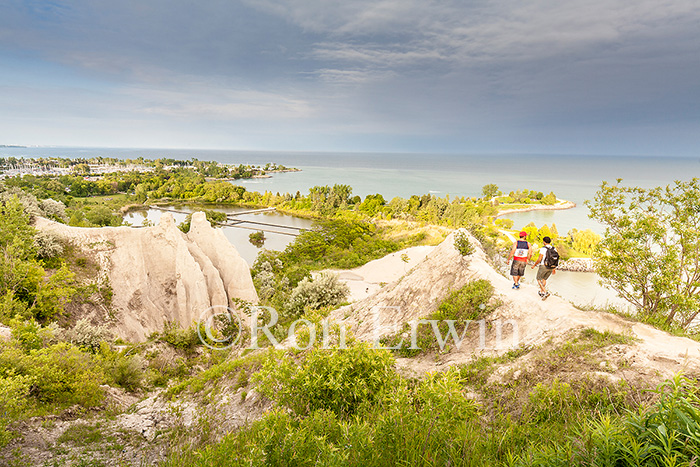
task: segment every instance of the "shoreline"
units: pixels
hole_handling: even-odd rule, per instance
[[[544,205],[540,204],[538,205],[528,206],[521,208],[506,209],[496,214],[495,218],[515,213],[527,212],[539,210],[563,210],[570,209],[576,207],[576,203],[571,201],[563,200],[559,200],[558,204],[550,205]]]

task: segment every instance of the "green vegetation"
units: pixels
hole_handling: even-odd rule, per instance
[[[465,231],[461,230],[455,231],[454,242],[455,248],[459,251],[462,256],[468,256],[474,252],[474,248],[471,244],[470,240]]]
[[[258,383],[258,389],[266,396],[298,414],[307,415],[318,410],[332,412],[337,418],[348,418],[355,414],[363,404],[370,404],[395,384],[394,361],[390,354],[376,351],[367,343],[354,343],[346,349],[312,349],[301,362],[297,363],[289,357],[273,352],[257,374],[253,375],[253,381]]]
[[[582,429],[580,436],[572,438],[562,445],[542,444],[538,450],[521,459],[514,465],[563,466],[613,465],[618,466],[693,466],[700,456],[700,401],[695,383],[678,375],[674,380],[664,383],[657,391],[660,397],[658,402],[648,409],[632,413],[623,418],[602,417],[596,420],[588,421]]]
[[[433,351],[449,352],[454,344],[458,349],[463,339],[468,339],[470,330],[474,331],[474,321],[494,311],[496,307],[492,302],[493,286],[486,280],[480,279],[469,282],[459,289],[451,292],[445,300],[440,304],[435,312],[421,319],[426,322],[414,324],[406,323],[399,333],[382,339],[382,343],[385,347],[390,348],[398,355],[404,357],[411,357]],[[414,334],[416,346],[411,345]],[[454,326],[450,330],[449,323]]]
[[[259,232],[254,232],[250,234],[249,235],[249,240],[251,244],[259,248],[261,248],[264,244],[266,239],[263,231],[257,231]]]
[[[38,257],[35,241],[36,233],[30,223],[30,216],[26,214],[18,197],[11,197],[0,206],[0,247],[3,253],[0,257],[0,322],[7,323],[16,316],[46,320],[62,313],[65,305],[77,292],[74,279],[75,275],[64,263],[52,271],[46,269],[46,262]]]
[[[266,357],[265,353],[255,353],[240,358],[224,360],[225,361],[213,365],[209,368],[174,385],[168,389],[167,395],[173,398],[179,395],[185,391],[192,393],[196,393],[204,390],[207,385],[213,386],[224,377],[236,377],[237,381],[235,389],[246,386],[250,375],[258,371],[262,365]]]
[[[572,229],[565,237],[560,235],[555,224],[549,226],[546,224],[539,228],[532,222],[519,229],[528,233],[527,241],[542,246],[544,236],[550,237],[559,254],[563,261],[573,257],[590,257],[595,248],[602,239],[602,237],[589,229],[580,231],[576,229]],[[533,259],[537,260],[537,251]]]
[[[586,329],[570,337],[568,349],[552,345],[541,349],[518,349],[499,357],[482,357],[467,365],[428,375],[418,382],[396,374],[390,353],[371,349],[367,344],[353,343],[345,350],[313,349],[296,356],[271,350],[259,370],[251,379],[262,393],[277,402],[280,406],[243,429],[225,436],[220,442],[174,455],[166,462],[165,466],[266,465],[382,466],[387,465],[521,466],[692,465],[699,451],[700,399],[694,382],[680,376],[660,386],[651,402],[644,402],[633,388],[625,384],[575,375],[564,381],[559,370],[548,371],[547,360],[559,359],[561,366],[588,360],[611,345],[629,345],[629,337]],[[519,377],[491,381],[494,370],[534,351],[532,363]],[[232,372],[245,366],[242,359],[226,366]],[[601,367],[595,362],[588,363],[592,367]]]
[[[301,315],[306,309],[317,310],[326,307],[331,307],[339,305],[344,302],[349,293],[349,289],[347,285],[339,281],[337,275],[323,273],[313,280],[306,278],[302,279],[292,291],[290,295],[285,309],[291,314],[295,316]]]
[[[537,192],[533,190],[522,189],[522,190],[511,191],[507,196],[499,196],[496,200],[499,205],[524,205],[535,204],[554,205],[557,201],[556,195],[552,192],[545,196],[542,192]],[[492,188],[489,192],[493,192]]]
[[[614,290],[637,309],[642,320],[670,327],[677,326],[683,329],[689,328],[700,312],[700,212],[700,180],[693,179],[688,182],[676,182],[671,186],[646,189],[619,185],[613,185],[603,182],[593,201],[587,203],[591,211],[590,216],[606,226],[604,238],[596,247],[594,257],[596,268],[604,284]]]

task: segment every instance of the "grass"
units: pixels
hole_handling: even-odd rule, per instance
[[[114,438],[110,436],[106,437],[104,434],[100,423],[93,425],[78,423],[67,428],[57,439],[57,443],[60,444],[69,443],[75,446],[86,446],[98,443],[102,444],[114,441]]]
[[[533,349],[526,347],[511,350],[504,354],[499,356],[489,356],[475,357],[468,363],[457,366],[464,383],[474,387],[482,387],[486,385],[488,377],[493,373],[498,365],[508,364],[529,353]]]
[[[166,391],[166,396],[172,399],[185,391],[192,393],[198,393],[204,390],[207,385],[218,381],[225,377],[235,377],[235,383],[234,384],[236,389],[247,386],[247,382],[250,375],[259,369],[265,357],[264,353],[260,352],[233,359],[227,360],[215,365],[200,373],[185,380],[178,384],[173,386]]]
[[[165,466],[266,465],[382,466],[387,465],[450,466],[513,465],[560,465],[531,463],[533,459],[543,462],[540,452],[547,452],[556,458],[572,448],[596,426],[606,420],[616,426],[624,426],[629,413],[650,402],[650,398],[635,398],[635,389],[625,381],[615,382],[594,375],[585,376],[587,370],[600,370],[597,359],[609,346],[633,344],[635,339],[621,334],[584,328],[570,334],[565,342],[557,344],[551,342],[541,347],[515,349],[503,355],[478,357],[468,363],[437,374],[428,374],[421,380],[397,379],[388,391],[382,391],[358,405],[353,417],[345,417],[324,409],[312,409],[303,404],[291,410],[274,411],[241,430],[197,451],[176,454],[166,462]],[[295,381],[280,378],[277,391],[297,390]],[[497,369],[511,365],[502,380],[490,382]],[[225,368],[234,376],[239,365],[231,361]],[[343,376],[338,373],[336,384],[344,386]]]
[[[496,365],[500,360],[478,359],[470,364],[472,373],[456,370],[426,377],[423,381],[397,386],[347,420],[325,410],[315,410],[304,416],[288,411],[274,411],[245,428],[195,452],[181,452],[166,461],[165,466],[264,465],[384,466],[389,465],[442,466],[523,465],[567,465],[551,463],[541,452],[548,453],[555,459],[572,449],[582,446],[595,451],[604,443],[600,439],[586,440],[596,427],[609,421],[614,426],[626,426],[628,410],[637,410],[628,396],[628,389],[623,383],[607,384],[601,380],[583,379],[565,382],[557,379],[523,388],[522,392],[502,391],[499,396],[477,402],[463,395],[464,376],[480,381],[482,372]],[[501,361],[514,361],[527,350],[522,350],[503,357]],[[578,463],[577,465],[606,465]]]

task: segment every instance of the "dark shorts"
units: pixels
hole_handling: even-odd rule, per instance
[[[544,280],[546,281],[551,275],[554,268],[550,268],[544,265],[540,265],[538,270],[537,273],[536,278],[539,282],[539,280]]]
[[[525,270],[527,263],[524,261],[513,260],[511,267],[510,275],[513,276],[524,276]]]

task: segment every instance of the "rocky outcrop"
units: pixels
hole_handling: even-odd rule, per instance
[[[247,265],[220,230],[213,229],[202,212],[192,215],[191,231],[186,235],[176,227],[172,215],[165,212],[157,226],[144,228],[118,227],[87,228],[71,227],[41,218],[37,218],[36,227],[56,234],[71,241],[88,253],[95,256],[109,280],[113,293],[112,305],[113,315],[109,324],[115,334],[129,341],[142,341],[152,332],[161,331],[166,322],[174,322],[185,328],[197,321],[200,315],[212,306],[229,306],[234,297],[257,303],[257,296]]]
[[[558,270],[570,271],[575,272],[595,272],[593,260],[589,258],[570,258],[569,260],[563,261],[559,263]]]

